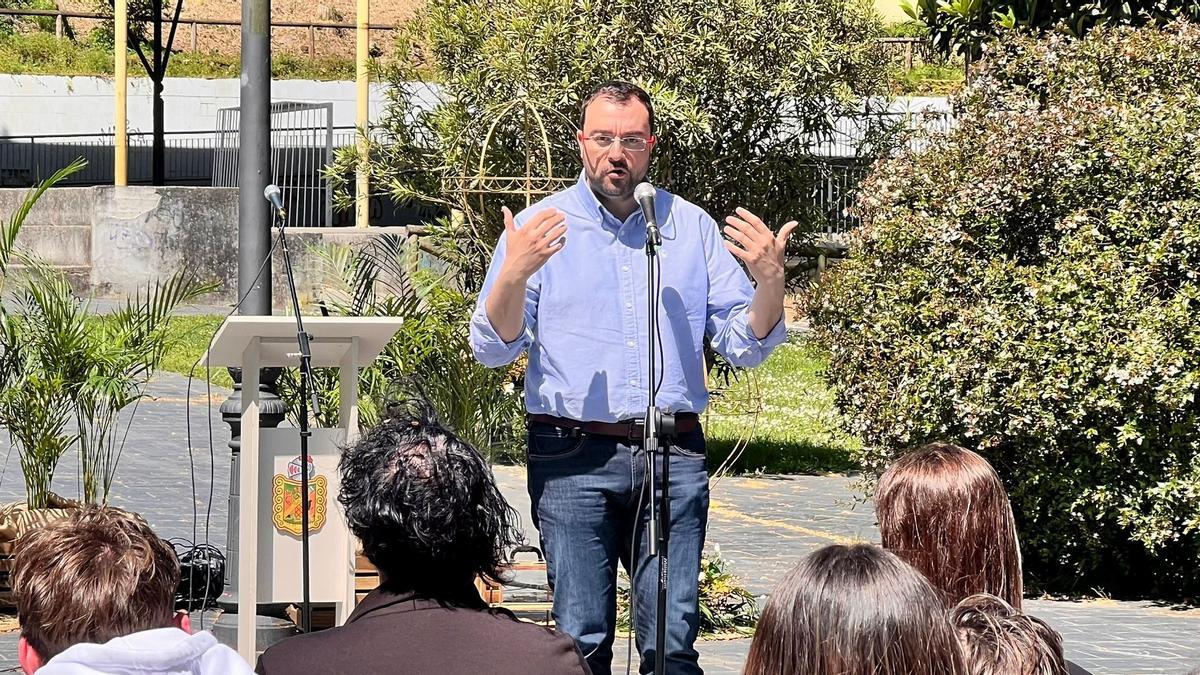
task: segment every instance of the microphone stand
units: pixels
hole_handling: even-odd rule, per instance
[[[310,555],[309,507],[309,439],[312,435],[308,420],[308,397],[312,397],[312,409],[314,417],[320,414],[319,404],[312,371],[310,337],[304,328],[286,236],[286,219],[283,211],[276,212],[280,226],[280,245],[293,312],[296,322],[300,364],[299,430],[301,461],[301,502],[302,586],[301,629],[306,633],[311,632]]]
[[[647,273],[649,357],[648,406],[644,423],[644,446],[648,460],[647,476],[652,492],[649,502],[649,533],[648,554],[658,558],[659,566],[656,613],[655,660],[654,675],[666,675],[666,640],[668,573],[668,551],[670,524],[669,484],[670,468],[670,442],[660,446],[660,439],[673,437],[675,433],[675,416],[658,409],[656,399],[656,367],[659,324],[658,292],[659,268],[658,250],[662,242],[659,227],[648,219],[646,245]],[[659,501],[657,509],[654,488],[659,485],[656,475],[656,465],[659,454],[662,459],[661,486],[657,497]]]

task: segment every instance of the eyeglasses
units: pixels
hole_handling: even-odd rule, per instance
[[[594,134],[585,138],[599,148],[605,149],[610,147],[614,141],[619,141],[622,148],[632,152],[641,152],[646,150],[649,144],[649,139],[639,136],[628,136],[617,138],[613,136],[605,134]]]

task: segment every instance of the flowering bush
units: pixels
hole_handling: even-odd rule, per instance
[[[827,375],[853,430],[865,440],[858,459],[877,470],[906,448],[935,438],[956,441],[978,449],[994,463],[1010,488],[1032,584],[1056,590],[1104,589],[1113,593],[1195,597],[1200,580],[1194,573],[1200,554],[1200,321],[1200,27],[1176,23],[1167,29],[1096,29],[1085,39],[1005,40],[960,104],[955,131],[917,151],[883,162],[863,185],[859,207],[864,224],[854,237],[852,255],[809,299],[815,333],[832,355]]]

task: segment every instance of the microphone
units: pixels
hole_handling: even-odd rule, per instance
[[[286,213],[282,203],[281,190],[274,184],[268,184],[264,190],[264,198],[268,200],[274,208],[281,219],[286,218]]]
[[[635,188],[634,196],[641,209],[647,225],[647,246],[661,246],[661,238],[655,208],[656,188],[648,182],[642,182]]]

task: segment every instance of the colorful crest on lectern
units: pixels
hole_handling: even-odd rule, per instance
[[[288,462],[287,475],[277,474],[273,477],[272,491],[272,513],[274,526],[278,529],[298,536],[302,534],[301,487],[300,457]],[[327,512],[328,481],[325,476],[316,475],[315,467],[310,456],[308,463],[309,485],[309,534],[319,531],[325,523]]]

